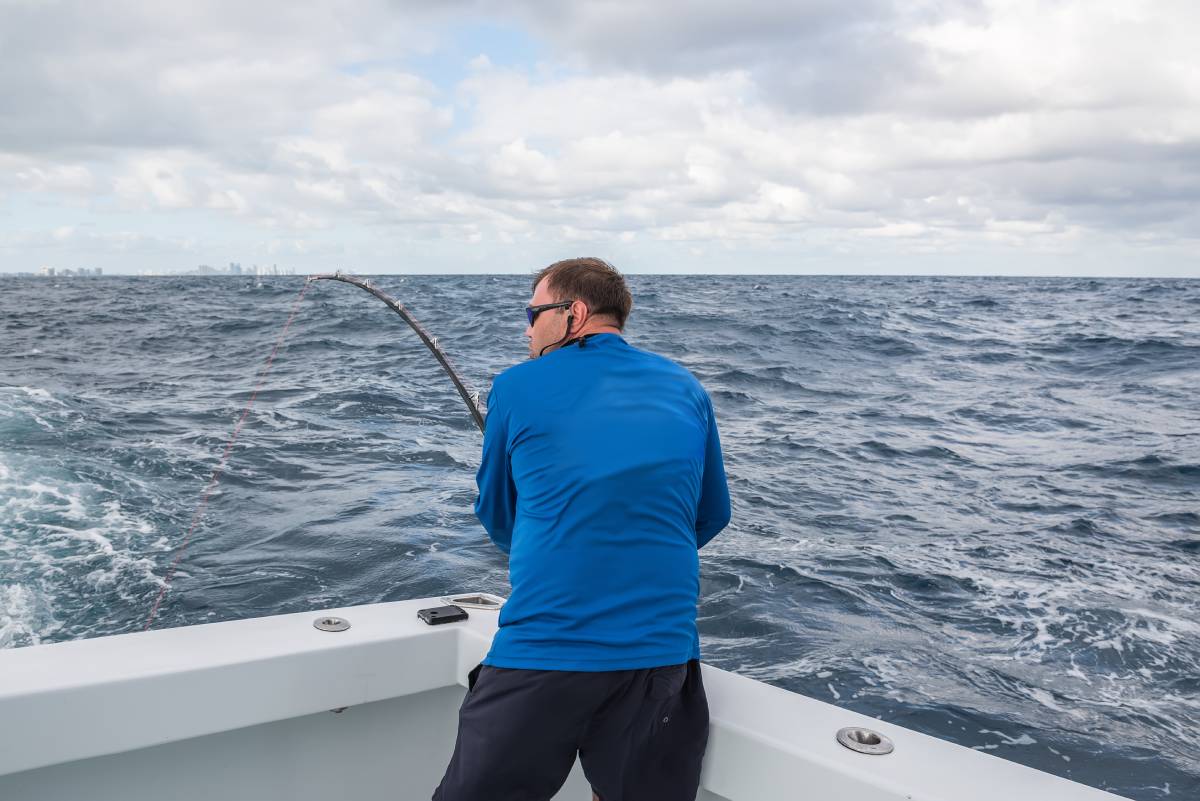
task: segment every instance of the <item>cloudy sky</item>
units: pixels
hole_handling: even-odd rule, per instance
[[[356,272],[526,272],[559,258],[599,254],[629,272],[721,272],[1200,275],[1200,4],[1193,0],[882,0],[513,2],[148,2],[0,0],[0,272],[90,265],[115,273],[240,263],[276,264],[303,272],[339,267]]]

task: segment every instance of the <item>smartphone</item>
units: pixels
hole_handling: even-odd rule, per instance
[[[418,617],[429,625],[436,625],[464,620],[468,618],[467,612],[458,606],[452,605],[439,607],[422,609],[418,611]]]

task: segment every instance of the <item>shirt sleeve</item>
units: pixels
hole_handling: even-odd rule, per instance
[[[502,400],[494,383],[489,395],[481,462],[476,478],[479,495],[475,507],[475,513],[496,546],[506,553],[510,553],[512,532],[514,526],[517,494],[513,480],[507,446],[508,434],[508,421]]]
[[[701,492],[696,515],[696,527],[697,548],[701,548],[717,535],[731,520],[731,506],[718,431],[711,400],[706,393],[705,398],[706,404],[708,431],[706,444],[704,466],[701,483]]]

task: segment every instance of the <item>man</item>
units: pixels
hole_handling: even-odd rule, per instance
[[[564,782],[578,754],[595,799],[606,801],[694,801],[708,732],[708,707],[701,680],[696,615],[699,588],[698,551],[730,521],[730,505],[717,428],[709,396],[689,371],[662,357],[632,347],[620,336],[633,302],[622,275],[600,259],[582,258],[555,263],[537,274],[527,315],[530,358],[496,376],[491,389],[475,511],[493,542],[510,556],[511,595],[499,615],[499,628],[485,660],[471,672],[454,752],[434,801],[532,801],[552,798]]]

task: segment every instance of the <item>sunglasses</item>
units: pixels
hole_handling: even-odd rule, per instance
[[[547,310],[558,308],[565,308],[571,306],[574,301],[564,301],[555,303],[545,304],[534,306],[527,306],[525,310],[527,315],[528,324],[532,326],[540,313]]]

